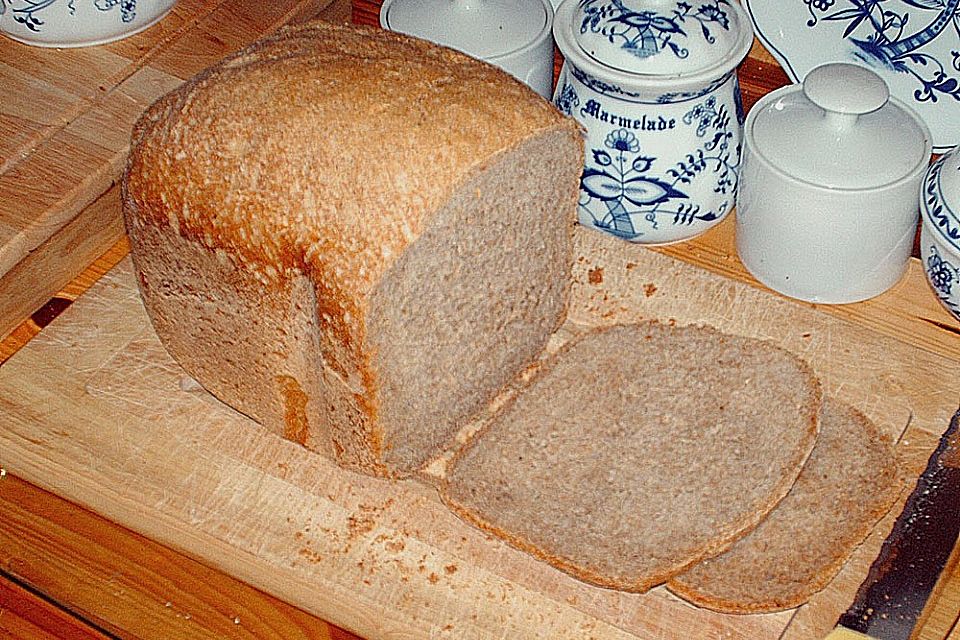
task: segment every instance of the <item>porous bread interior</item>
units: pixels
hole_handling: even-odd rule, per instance
[[[432,219],[428,228],[391,268],[372,293],[367,330],[379,389],[379,422],[382,430],[384,462],[391,468],[414,471],[447,446],[460,428],[521,370],[536,358],[564,318],[570,285],[574,193],[572,189],[582,168],[577,140],[566,130],[556,130],[531,138],[508,152],[501,153],[463,186]]]
[[[799,606],[827,585],[840,570],[846,559],[868,534],[878,519],[889,510],[899,493],[897,461],[891,440],[860,412],[835,399],[828,399],[824,404],[820,435],[811,456],[789,494],[757,528],[721,555],[698,564],[668,582],[669,590],[697,605],[729,613],[752,613],[771,612]]]
[[[652,324],[615,326],[589,333],[567,346],[544,367],[541,374],[462,449],[450,464],[441,492],[448,505],[466,519],[583,580],[618,589],[644,592],[699,560],[721,552],[760,521],[788,491],[814,445],[822,396],[817,379],[802,361],[771,344],[696,327],[675,328]]]

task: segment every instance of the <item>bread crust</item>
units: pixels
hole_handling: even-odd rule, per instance
[[[420,235],[436,209],[474,172],[481,170],[495,154],[505,152],[538,132],[560,128],[580,138],[580,127],[507,73],[455,51],[395,33],[369,28],[312,23],[284,29],[210,68],[151,105],[136,124],[124,179],[126,204],[134,207],[133,220],[167,227],[214,250],[221,249],[253,271],[296,269],[337,284],[330,303],[364,299],[402,252]],[[310,131],[326,126],[325,136],[313,136]],[[344,118],[345,104],[356,113]],[[378,147],[372,159],[369,144]]]
[[[532,137],[561,131],[582,147],[581,127],[506,72],[453,50],[399,34],[372,28],[314,23],[284,28],[205,71],[150,106],[137,123],[122,185],[124,215],[144,298],[164,345],[191,374],[203,369],[195,361],[217,357],[217,353],[196,354],[196,344],[177,326],[160,327],[153,311],[163,304],[143,283],[144,270],[162,271],[161,261],[140,249],[145,227],[193,242],[223,263],[225,271],[244,272],[267,290],[282,289],[306,276],[315,286],[321,363],[341,396],[352,396],[363,426],[354,425],[354,436],[367,453],[350,461],[337,457],[342,449],[337,443],[310,447],[332,453],[346,466],[381,477],[407,474],[381,462],[386,441],[378,420],[381,393],[368,344],[366,320],[371,293],[404,251],[424,233],[442,203],[501,154],[511,153]],[[286,390],[308,387],[306,371],[278,371]],[[289,424],[282,429],[309,443],[318,441],[300,426]],[[263,413],[252,399],[249,405],[229,403],[251,416]],[[292,411],[285,412],[294,422],[303,421]],[[217,392],[201,374],[199,382]],[[571,187],[571,212],[576,197]]]
[[[573,560],[546,551],[516,532],[508,531],[461,504],[451,496],[450,480],[447,474],[437,483],[441,498],[447,507],[467,522],[504,540],[514,547],[548,563],[580,580],[599,586],[623,591],[642,593],[662,584],[700,562],[720,554],[759,525],[762,521],[788,493],[812,451],[819,431],[821,406],[823,397],[820,382],[809,364],[782,348],[769,342],[757,340],[766,346],[789,356],[802,370],[813,392],[812,396],[802,409],[806,418],[804,445],[797,450],[791,465],[795,473],[783,477],[761,507],[738,521],[732,522],[694,553],[682,558],[656,572],[629,582],[615,579],[585,567]],[[453,469],[493,428],[500,417],[512,409],[526,388],[531,387],[540,379],[581,340],[592,334],[608,330],[612,327],[598,327],[589,330],[569,341],[536,370],[527,385],[511,397],[451,458],[446,466],[447,470]],[[708,326],[696,326],[699,330],[722,335],[718,330]],[[637,324],[638,327],[660,325],[656,320]]]

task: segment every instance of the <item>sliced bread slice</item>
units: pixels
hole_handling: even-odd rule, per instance
[[[652,323],[601,328],[575,339],[546,363],[526,388],[452,458],[440,490],[445,501],[459,516],[586,582],[629,591],[645,591],[703,559],[718,554],[753,527],[785,496],[815,444],[822,395],[817,379],[803,361],[772,344],[699,327],[677,327]]]
[[[726,612],[739,613],[771,612],[800,605],[829,583],[855,548],[860,544],[881,516],[887,512],[899,494],[897,462],[892,443],[860,412],[831,398],[825,403],[820,436],[808,462],[791,491],[764,522],[725,553],[697,565],[668,582],[668,588],[681,597],[697,605]]]

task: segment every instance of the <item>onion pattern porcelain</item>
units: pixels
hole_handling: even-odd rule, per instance
[[[960,0],[743,0],[745,7],[753,19],[758,37],[796,83],[814,68],[828,62],[848,62],[869,68],[886,80],[892,94],[913,108],[931,129],[935,152],[943,153],[960,143]]]
[[[960,321],[960,152],[956,149],[937,160],[928,170],[924,178],[921,199],[922,220],[920,244],[920,256],[929,283],[940,301],[953,316]]]
[[[0,0],[0,32],[20,42],[34,46],[67,48],[104,44],[124,38],[149,28],[164,17],[174,6],[176,0]]]
[[[559,7],[554,23],[554,37],[565,60],[553,98],[557,108],[578,120],[586,129],[586,151],[577,216],[582,225],[639,244],[665,244],[693,238],[721,221],[732,209],[738,184],[743,110],[735,71],[753,43],[753,33],[748,17],[735,0],[565,0]]]
[[[869,299],[894,285],[905,272],[916,233],[920,182],[931,155],[931,133],[917,115],[902,102],[890,96],[886,82],[867,68],[844,63],[831,63],[812,70],[801,85],[791,85],[767,94],[749,111],[744,130],[744,162],[737,202],[736,245],[744,265],[759,281],[787,296],[813,302],[837,304]]]

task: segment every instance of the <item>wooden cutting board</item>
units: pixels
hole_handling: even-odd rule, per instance
[[[170,14],[155,26],[135,36],[107,45],[75,49],[54,49],[31,47],[0,36],[0,288],[0,337],[4,336],[120,238],[123,227],[114,207],[87,207],[110,188],[123,168],[132,124],[147,105],[205,67],[285,23],[316,17],[345,21],[350,17],[350,0],[277,0],[269,3],[252,0],[179,0]]]
[[[892,522],[892,515],[882,522],[830,586],[799,610],[756,616],[721,615],[689,606],[660,588],[639,596],[587,586],[464,524],[443,507],[432,488],[414,481],[389,482],[356,475],[264,431],[199,389],[166,354],[149,325],[136,290],[129,261],[124,261],[0,369],[0,464],[10,472],[225,571],[336,624],[370,638],[686,638],[800,639],[825,633],[849,603]],[[592,325],[646,318],[711,324],[727,331],[770,339],[808,359],[823,378],[827,390],[861,408],[895,439],[914,479],[956,407],[955,391],[930,381],[960,379],[959,362],[645,249],[582,230],[578,231],[572,322]],[[914,262],[903,286],[922,286],[922,270]]]

